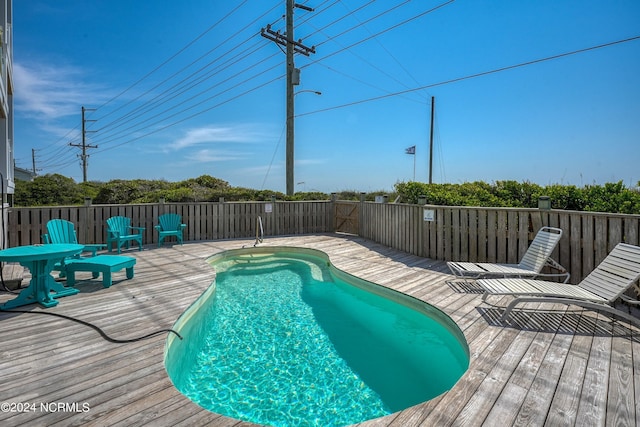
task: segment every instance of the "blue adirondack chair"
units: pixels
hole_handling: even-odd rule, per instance
[[[120,248],[124,245],[128,249],[132,240],[138,242],[140,252],[142,249],[142,243],[144,227],[137,227],[131,226],[131,219],[123,216],[115,216],[107,219],[107,243],[108,251],[111,252],[114,243],[116,245],[118,254],[122,253]]]
[[[42,239],[45,244],[55,243],[66,244],[79,244],[74,224],[69,221],[61,219],[54,219],[47,222],[47,233],[42,235]],[[96,256],[97,251],[105,248],[106,244],[84,244],[83,252],[90,252],[92,256]]]
[[[159,233],[158,248],[162,245],[164,239],[169,236],[175,236],[178,243],[182,245],[183,241],[183,231],[185,227],[186,229],[186,224],[181,223],[181,216],[177,214],[173,213],[169,213],[158,216],[159,224],[155,226]]]
[[[69,221],[61,219],[54,219],[47,222],[47,233],[42,235],[42,239],[45,244],[79,244],[74,224]],[[82,253],[91,253],[90,257],[95,257],[98,250],[104,249],[107,246],[104,244],[85,244]],[[56,263],[54,269],[60,271],[60,277],[65,277],[64,266],[64,261],[61,262]],[[74,257],[78,258],[82,255],[79,254]]]

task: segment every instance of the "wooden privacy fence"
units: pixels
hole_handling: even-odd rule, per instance
[[[425,206],[394,204],[361,203],[359,236],[417,255],[440,260],[515,263],[519,261],[537,232],[544,225],[563,229],[563,236],[552,256],[571,273],[570,283],[578,283],[610,252],[617,243],[623,242],[640,245],[640,215],[630,215],[534,209]]]
[[[11,208],[8,214],[8,247],[40,243],[48,220],[56,218],[68,219],[76,224],[79,242],[84,243],[104,243],[106,239],[106,219],[112,216],[121,215],[131,217],[133,225],[145,227],[144,244],[156,243],[158,236],[154,228],[158,216],[169,211],[180,214],[186,226],[184,239],[194,241],[254,237],[256,233],[258,216],[262,218],[265,237],[284,235],[322,233],[339,231],[357,235],[412,254],[439,260],[517,263],[541,226],[560,227],[564,233],[553,257],[571,273],[571,283],[577,283],[595,267],[618,242],[640,245],[640,215],[629,215],[533,209],[425,206],[402,204],[339,201],[277,202],[169,203],[126,205],[102,205]]]
[[[8,246],[37,244],[42,242],[41,235],[46,232],[46,224],[50,219],[61,218],[75,223],[79,243],[106,243],[106,220],[113,216],[125,216],[131,218],[133,226],[145,227],[143,239],[144,244],[157,243],[158,234],[154,227],[158,222],[157,217],[164,213],[172,212],[181,215],[183,221],[187,226],[184,232],[184,241],[192,241],[256,237],[257,219],[261,217],[265,236],[323,233],[333,230],[333,220],[334,216],[332,203],[328,201],[316,201],[312,202],[251,202],[217,203],[174,203],[115,205],[61,206],[49,207],[11,208],[8,217]]]

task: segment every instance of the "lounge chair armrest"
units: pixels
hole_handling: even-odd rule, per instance
[[[163,228],[159,225],[154,226],[155,229],[159,231],[163,230],[161,229]]]
[[[41,236],[44,244],[50,244],[51,242],[50,238],[48,234],[44,234]]]
[[[557,277],[561,276],[565,276],[564,284],[565,283],[567,283],[570,277],[570,273],[560,264],[556,261],[550,257],[548,257],[545,264],[552,268],[557,270],[561,272],[557,274],[544,274],[547,276]]]
[[[180,229],[182,229],[186,228],[186,224],[180,224]]]
[[[134,234],[139,234],[141,235],[145,229],[145,227],[141,227],[129,226],[131,227],[127,227],[136,233]]]

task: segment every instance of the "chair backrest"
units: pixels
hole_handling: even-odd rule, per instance
[[[117,232],[121,234],[127,234],[131,225],[131,219],[127,217],[121,216],[115,216],[107,219],[108,231],[111,232]]]
[[[577,285],[607,300],[611,303],[617,299],[640,278],[640,247],[623,243],[619,243],[595,269]]]
[[[522,258],[518,266],[536,272],[540,272],[558,243],[563,233],[562,229],[551,227],[542,227],[538,232],[536,236]]]
[[[71,222],[61,219],[54,219],[47,222],[48,241],[44,243],[71,244],[77,244],[77,237],[74,224]]]
[[[158,217],[159,225],[163,231],[172,231],[179,230],[181,225],[181,216],[177,214],[173,213],[166,213]]]

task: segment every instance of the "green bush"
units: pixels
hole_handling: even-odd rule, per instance
[[[320,192],[300,192],[290,196],[270,190],[258,190],[231,186],[226,181],[206,175],[174,183],[163,180],[112,180],[106,183],[92,182],[77,184],[72,179],[56,174],[38,176],[32,181],[17,181],[14,196],[15,206],[76,205],[83,204],[85,198],[90,197],[95,204],[157,203],[163,197],[167,203],[216,202],[223,198],[227,201],[269,201],[274,197],[278,200],[329,200],[332,195]],[[398,199],[401,203],[417,203],[420,196],[426,197],[426,204],[453,206],[514,207],[536,208],[540,196],[549,196],[554,209],[635,214],[640,214],[640,184],[634,188],[626,188],[622,182],[591,185],[580,188],[573,185],[554,184],[543,187],[532,183],[507,180],[490,184],[482,181],[454,184],[430,184],[411,181],[395,183],[395,192],[376,191],[365,194],[365,201],[374,201],[376,196],[387,195],[390,203]],[[346,190],[336,193],[336,199],[360,201],[362,193],[354,190]]]
[[[84,198],[83,187],[78,186],[73,179],[57,174],[49,174],[37,177],[32,181],[17,181],[15,186],[14,199],[15,204],[21,206],[46,206],[84,204]],[[85,190],[91,188],[84,186]]]
[[[615,183],[607,183],[602,186],[598,185],[592,185],[579,188],[573,185],[563,185],[555,184],[544,187],[527,182],[520,183],[513,181],[499,181],[493,184],[488,184],[484,182],[477,182],[458,184],[428,184],[416,182],[397,183],[395,188],[404,203],[417,203],[419,195],[426,196],[426,204],[453,206],[513,207],[536,208],[540,196],[549,196],[551,200],[553,209],[634,214],[640,214],[640,190],[636,188],[631,189],[624,186],[622,181]]]

